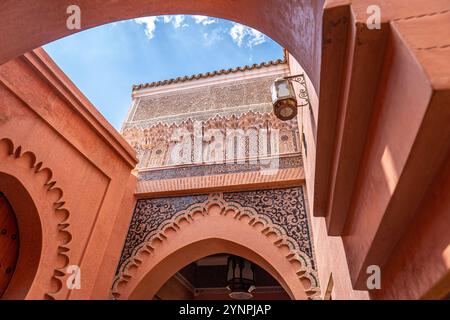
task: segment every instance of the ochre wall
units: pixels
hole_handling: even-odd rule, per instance
[[[330,276],[333,276],[333,286],[331,294],[333,299],[369,299],[368,291],[354,290],[350,278],[346,256],[342,239],[339,237],[332,237],[328,236],[327,224],[324,217],[316,217],[311,214],[310,216],[316,260],[318,267],[318,274],[323,298]],[[314,203],[314,179],[315,173],[316,151],[317,120],[319,103],[317,95],[311,81],[306,75],[306,82],[308,91],[310,106],[304,107],[299,111],[298,120],[300,129],[300,134],[304,133],[305,137],[305,142],[301,139],[302,150],[305,178],[307,182],[306,188],[308,211],[313,213]],[[291,75],[305,74],[305,71],[292,55],[289,55],[289,66]],[[297,92],[301,89],[298,83],[294,83],[294,87]]]
[[[172,277],[160,288],[155,297],[156,299],[167,300],[193,300],[193,293],[190,291],[179,281],[176,278]]]
[[[34,265],[28,265],[28,269],[22,270],[19,263],[18,269],[4,298],[23,298],[32,299],[55,298],[107,298],[115,269],[108,266],[116,266],[132,211],[135,179],[130,173],[136,163],[134,152],[121,137],[106,121],[48,57],[43,50],[37,50],[0,66],[0,147],[1,152],[0,171],[17,179],[17,181],[2,179],[0,189],[10,199],[19,221],[19,227],[24,226],[23,233],[29,233],[30,239],[22,238],[22,250],[41,252],[40,260],[30,263],[38,263],[36,276],[26,289],[21,278],[25,272],[33,270]],[[78,265],[81,269],[81,290],[67,291],[65,273],[68,265]],[[27,223],[24,219],[32,220],[32,210],[21,208],[29,200],[29,206],[37,208],[34,224]],[[25,189],[22,196],[16,189]]]
[[[382,290],[373,293],[373,298],[382,299],[416,299],[420,297],[427,299],[441,299],[449,294],[450,282],[450,199],[449,195],[450,185],[450,158],[447,156],[447,161],[440,170],[440,174],[433,182],[422,201],[409,230],[396,247],[388,266],[385,270],[385,275],[382,279]]]
[[[376,58],[376,47],[370,52],[360,47],[350,47],[360,59],[366,59],[366,63],[379,64],[380,68],[371,75],[378,80],[370,85],[364,82],[371,69],[367,69],[359,75],[354,71],[365,66],[353,56],[346,57],[349,73],[344,75],[347,88],[338,104],[340,112],[335,129],[324,121],[323,100],[318,103],[312,84],[308,82],[311,108],[302,108],[299,118],[306,140],[308,155],[303,148],[305,176],[309,206],[313,213],[312,224],[320,281],[323,289],[332,273],[334,281],[333,298],[338,299],[358,298],[397,299],[442,298],[450,291],[449,264],[448,259],[450,240],[443,228],[450,219],[448,178],[446,174],[450,137],[449,122],[450,84],[444,75],[449,65],[442,60],[421,60],[425,54],[438,57],[450,56],[443,37],[435,36],[413,27],[414,23],[430,30],[430,26],[441,28],[450,22],[448,9],[437,12],[428,16],[394,20],[389,26],[393,31],[382,40],[368,39],[368,43],[379,41],[381,50]],[[381,266],[382,291],[366,292],[367,267],[371,265]],[[289,61],[292,74],[304,73],[303,69],[291,55]],[[332,153],[328,158],[323,156],[328,144],[320,139],[319,134],[327,136]],[[327,160],[330,167],[329,181],[324,176],[326,170],[322,163]],[[416,44],[412,49],[406,39]],[[433,224],[424,222],[432,216]],[[356,37],[357,29],[349,37]],[[414,241],[414,237],[420,237],[420,242]],[[371,86],[374,91],[369,95]]]

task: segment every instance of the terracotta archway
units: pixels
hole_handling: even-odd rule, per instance
[[[112,296],[119,299],[151,299],[165,282],[180,269],[192,262],[209,255],[220,253],[227,253],[241,256],[259,265],[272,275],[283,287],[292,299],[315,299],[319,294],[316,278],[308,260],[299,252],[293,249],[290,242],[276,226],[271,225],[263,218],[249,208],[244,208],[232,203],[225,203],[218,197],[213,196],[203,205],[194,205],[161,226],[160,231],[147,240],[124,265],[113,283]]]
[[[185,266],[206,256],[222,253],[235,255],[243,257],[263,268],[277,280],[292,299],[307,299],[306,295],[299,295],[292,291],[296,286],[292,286],[288,279],[286,283],[285,272],[279,272],[278,268],[280,264],[278,260],[269,262],[258,254],[250,249],[235,242],[229,241],[222,238],[209,238],[193,243],[187,245],[172,253],[167,256],[150,270],[131,291],[127,299],[151,299],[154,295],[168,279]],[[303,287],[297,292],[304,292]],[[166,248],[167,252],[174,248]],[[164,278],[165,281],[161,283]],[[178,270],[176,268],[180,266]]]
[[[116,21],[145,16],[150,16],[170,14],[199,14],[232,20],[252,27],[266,34],[289,50],[303,66],[306,71],[310,76],[314,85],[318,89],[322,45],[321,38],[323,8],[326,0],[264,0],[242,0],[238,1],[222,0],[211,1],[207,0],[186,1],[182,0],[117,0],[113,1],[95,0],[41,0],[30,5],[29,1],[3,1],[0,17],[1,24],[0,33],[0,42],[3,46],[0,50],[0,64],[47,43],[79,31],[67,29],[67,8],[72,5],[78,5],[81,10],[81,30]]]
[[[61,189],[55,187],[56,182],[52,180],[53,172],[38,161],[35,154],[28,151],[23,151],[21,146],[16,146],[10,139],[0,139],[0,190],[8,200],[16,216],[20,237],[20,250],[15,272],[2,299],[51,299],[55,297],[62,287],[65,275],[65,268],[69,263],[68,245],[71,240],[71,234],[67,231],[69,212],[64,208],[63,193]]]

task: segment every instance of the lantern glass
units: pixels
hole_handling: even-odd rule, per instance
[[[230,297],[234,299],[250,299],[253,297],[252,292],[255,287],[254,270],[254,265],[250,262],[242,258],[234,256],[230,256],[228,259],[228,269],[227,278],[228,288],[231,292],[230,293]]]
[[[284,121],[290,120],[294,118],[298,113],[297,108],[297,100],[295,95],[295,91],[292,84],[290,80],[281,78],[275,80],[273,84],[271,89],[272,93],[272,101],[275,115],[280,119]]]
[[[291,98],[295,98],[295,92],[292,84],[289,80],[281,78],[277,78],[274,82],[272,86],[272,102],[274,103],[279,100]]]
[[[250,262],[245,260],[244,261],[244,266],[242,270],[242,278],[247,279],[251,281],[253,280],[254,276],[252,267]]]

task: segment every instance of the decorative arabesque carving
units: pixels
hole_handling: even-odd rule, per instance
[[[275,143],[278,147],[278,151],[270,150],[271,156],[276,156],[300,153],[298,121],[294,120],[284,122],[280,120],[271,112],[264,113],[249,111],[238,116],[234,114],[228,115],[220,115],[215,111],[205,120],[194,124],[194,120],[187,118],[179,123],[173,122],[159,122],[146,127],[134,126],[124,129],[122,133],[124,137],[136,151],[139,162],[138,169],[162,168],[174,165],[172,151],[177,143],[180,132],[186,132],[191,143],[191,153],[188,157],[192,164],[204,164],[195,153],[199,148],[194,145],[195,124],[198,126],[202,135],[201,139],[202,145],[201,149],[206,155],[210,147],[214,149],[218,142],[222,144],[223,153],[220,157],[223,163],[227,162],[231,159],[237,161],[237,154],[243,154],[243,163],[249,163],[249,158],[256,156],[260,158],[265,158],[269,154],[261,154],[262,150],[269,149],[261,144],[266,143],[269,147]],[[214,136],[214,132],[220,132],[221,141],[215,141],[218,137]],[[231,151],[226,145],[231,142],[235,145],[231,150],[232,154],[227,154]],[[264,141],[258,140],[265,131]],[[255,142],[249,141],[255,137]],[[274,138],[278,141],[270,141]],[[272,134],[276,130],[276,135]],[[212,131],[213,136],[209,136]],[[204,160],[204,156],[199,157]]]
[[[304,205],[304,196],[302,187],[294,187],[296,188],[265,190],[229,193],[223,193],[223,199],[227,202],[232,202],[237,203],[243,207],[251,207],[259,214],[269,218],[271,225],[276,226],[282,230],[286,237],[294,240],[293,247],[295,250],[300,251],[308,257],[311,263],[312,268],[315,268],[313,248],[307,214]]]
[[[158,249],[152,248],[153,240],[165,241],[166,237],[165,232],[168,228],[179,231],[182,220],[194,224],[193,214],[201,211],[204,218],[208,217],[208,208],[215,205],[219,206],[223,215],[231,210],[235,213],[230,217],[243,222],[247,216],[249,228],[258,224],[264,225],[260,232],[269,237],[275,235],[275,240],[271,243],[278,248],[288,248],[287,261],[299,266],[296,271],[299,281],[307,285],[306,293],[310,299],[319,299],[320,291],[314,259],[312,237],[304,204],[303,188],[299,187],[294,188],[228,193],[216,193],[208,195],[189,196],[139,200],[136,205],[112,289],[112,295],[115,299],[120,297],[119,285],[128,282],[132,277],[127,270],[132,267],[138,267],[143,262],[137,257],[144,251],[150,259],[153,251]]]
[[[64,207],[65,203],[63,199],[64,193],[62,189],[57,187],[57,183],[54,179],[53,172],[50,168],[44,166],[43,162],[39,162],[37,157],[32,151],[24,151],[21,146],[15,146],[11,139],[4,138],[0,140],[0,144],[6,145],[7,157],[11,157],[16,160],[20,159],[28,162],[28,168],[22,168],[25,170],[29,170],[37,176],[41,182],[43,176],[45,179],[44,185],[46,192],[49,194],[48,199],[56,199],[53,203],[54,213],[59,221],[56,227],[57,233],[52,241],[57,241],[57,252],[54,253],[59,257],[58,261],[62,261],[61,265],[55,266],[53,272],[49,277],[51,285],[48,286],[55,289],[45,293],[45,299],[55,300],[59,292],[61,291],[66,274],[66,269],[69,263],[69,257],[68,253],[70,250],[69,245],[72,239],[72,236],[69,230],[70,226],[68,222],[71,213]],[[0,171],[1,169],[1,159],[0,161]]]
[[[191,83],[194,85],[187,90],[163,91],[159,93],[147,94],[143,91],[136,97],[132,112],[125,125],[144,123],[156,118],[173,118],[174,115],[179,115],[184,114],[185,119],[187,115],[196,117],[209,111],[223,112],[223,110],[238,109],[242,106],[244,111],[256,110],[252,107],[264,105],[271,110],[271,93],[268,89],[275,79],[286,75],[287,69],[279,70],[278,74],[253,78],[243,78],[233,81],[221,82],[204,86],[195,86],[195,82]]]

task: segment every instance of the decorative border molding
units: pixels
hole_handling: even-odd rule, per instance
[[[296,123],[293,121],[283,122],[274,116],[270,116],[273,110],[272,104],[268,102],[260,103],[248,105],[243,105],[225,108],[220,110],[215,109],[203,111],[196,111],[185,113],[148,119],[124,122],[121,131],[122,135],[125,130],[134,128],[143,130],[145,129],[150,130],[155,127],[164,127],[167,129],[172,127],[179,128],[187,125],[191,125],[193,121],[205,122],[214,120],[215,121],[228,121],[248,115],[254,115],[255,117],[268,115],[275,122],[279,122],[285,124]]]
[[[257,159],[280,157],[281,165],[286,164],[286,158],[294,154],[300,155],[301,149],[300,145],[298,124],[296,119],[284,122],[276,118],[273,112],[261,113],[247,110],[239,115],[233,113],[227,114],[214,111],[202,112],[204,119],[198,123],[190,116],[177,123],[174,118],[169,118],[175,122],[168,123],[158,122],[146,127],[134,126],[125,128],[122,133],[125,138],[136,151],[139,162],[137,169],[141,172],[159,169],[163,170],[171,168],[172,172],[169,176],[174,176],[176,170],[187,177],[191,171],[195,176],[202,175],[203,171],[212,171],[209,175],[221,173],[248,171],[260,171],[261,165],[253,166]],[[184,165],[177,162],[173,159],[172,153],[180,142],[178,139],[181,132],[192,142],[188,164]],[[232,142],[234,145],[233,149],[223,147],[221,153],[222,161],[216,162],[204,158],[205,152],[209,153],[211,148],[215,149],[215,138],[220,140],[222,145]],[[278,146],[277,151],[267,150],[267,144],[273,145],[275,142]],[[258,132],[263,133],[255,142],[255,138]],[[297,162],[299,167],[303,165],[300,157]],[[148,180],[145,173],[140,175],[144,180]],[[162,171],[163,175],[167,175],[167,171]],[[219,167],[227,162],[227,166]],[[260,148],[266,143],[266,148]],[[236,130],[240,130],[238,134]],[[201,136],[197,136],[200,132]]]
[[[33,152],[29,151],[23,152],[22,146],[15,147],[13,142],[9,138],[0,139],[0,143],[6,144],[8,151],[8,155],[13,157],[15,159],[26,157],[29,162],[29,167],[36,175],[44,173],[47,177],[44,186],[48,193],[52,192],[58,194],[58,198],[53,204],[54,212],[57,217],[63,217],[61,221],[58,224],[57,228],[59,235],[50,241],[59,241],[57,248],[57,255],[63,258],[66,263],[59,268],[55,266],[51,280],[57,283],[57,289],[53,292],[45,292],[45,299],[56,300],[56,296],[61,290],[63,286],[63,279],[66,274],[65,270],[69,263],[69,259],[68,252],[70,251],[69,244],[72,240],[72,235],[69,231],[70,224],[68,222],[71,213],[65,208],[65,202],[63,199],[64,193],[62,189],[56,186],[57,182],[53,178],[53,171],[47,167],[44,167],[43,162],[38,162],[37,157]]]
[[[242,163],[230,163],[190,165],[176,166],[167,168],[145,169],[138,171],[138,181],[149,181],[173,179],[187,178],[197,176],[207,176],[247,172],[254,172],[263,171],[264,167],[260,162],[255,160],[251,164],[249,160]],[[295,153],[297,154],[279,155],[279,169],[285,169],[298,168],[303,166],[303,161],[301,153]],[[274,158],[268,158],[268,160],[273,159]]]
[[[102,138],[107,145],[125,161],[130,168],[134,168],[137,162],[134,150],[129,145],[126,141],[101,114],[96,108],[60,69],[43,48],[37,48],[23,55],[20,59],[32,67],[33,70],[44,82],[52,87],[52,91],[56,93],[67,102],[71,110],[88,124],[97,135]],[[17,88],[15,84],[9,83],[4,77],[0,77],[0,81],[15,95],[37,113],[40,111],[34,109],[34,106],[29,104],[29,99]]]
[[[215,175],[201,176],[192,176],[184,178],[180,178],[160,180],[142,180],[138,181],[135,192],[135,196],[139,199],[157,198],[179,196],[198,194],[207,194],[217,192],[231,192],[260,190],[275,189],[295,187],[299,187],[305,183],[304,167],[296,167],[298,168],[279,169],[275,174],[266,175],[259,171],[253,171]]]
[[[238,202],[225,199],[223,193],[215,193],[209,195],[185,197],[180,197],[182,203],[177,207],[189,206],[185,209],[180,211],[158,202],[157,206],[164,206],[165,215],[155,215],[155,221],[151,221],[153,228],[144,238],[133,239],[132,230],[143,233],[146,229],[143,225],[145,217],[137,217],[141,224],[137,226],[131,225],[120,263],[111,290],[111,295],[115,300],[121,296],[119,285],[130,281],[132,276],[129,272],[130,268],[139,267],[143,262],[140,257],[145,256],[150,260],[155,249],[151,244],[156,240],[163,242],[167,239],[167,231],[171,230],[176,232],[181,229],[182,222],[187,222],[186,227],[195,222],[194,214],[201,213],[201,217],[207,218],[209,209],[213,206],[219,206],[222,215],[242,222],[244,218],[249,218],[248,225],[252,227],[259,225],[263,226],[259,232],[268,237],[276,237],[272,242],[275,247],[281,250],[288,248],[288,253],[284,256],[290,264],[302,266],[295,271],[298,279],[303,285],[310,284],[309,288],[305,288],[305,292],[309,299],[320,299],[320,290],[312,252],[308,254],[303,251],[298,240],[294,239],[282,225],[274,222],[269,215],[260,213],[254,208],[242,205]],[[292,224],[298,224],[296,217],[288,217]],[[139,214],[138,203],[133,219]],[[312,243],[312,236],[308,227],[308,237]],[[171,209],[177,212],[171,215]],[[230,210],[235,214],[229,215]]]

